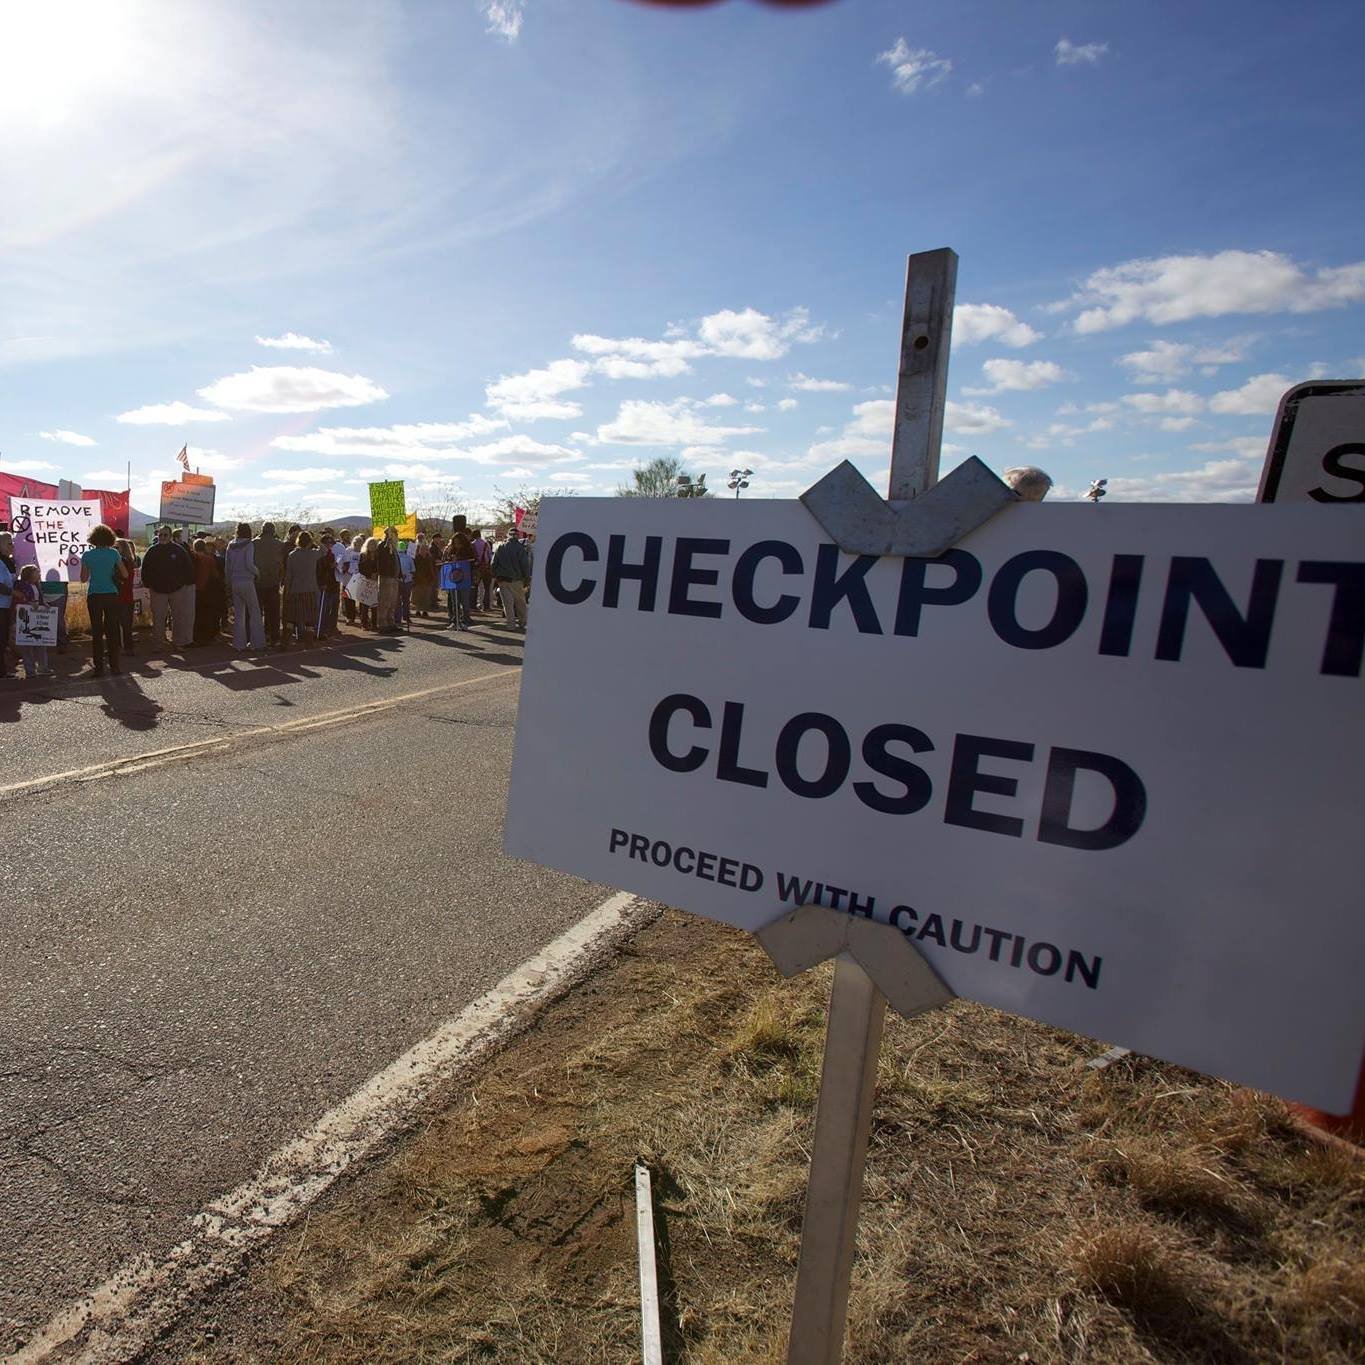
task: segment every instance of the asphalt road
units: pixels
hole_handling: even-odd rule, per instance
[[[521,636],[484,627],[467,634],[423,634],[189,669],[148,666],[125,678],[64,684],[46,693],[0,684],[0,811],[7,833],[0,886],[0,1355],[139,1250],[164,1250],[187,1215],[254,1172],[263,1159],[603,899],[606,889],[509,860],[499,850],[520,672]],[[231,741],[189,760],[14,792],[14,784],[211,737]],[[408,694],[388,709],[316,728],[260,729]]]

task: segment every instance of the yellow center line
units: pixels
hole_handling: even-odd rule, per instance
[[[102,776],[116,775],[226,749],[242,741],[265,736],[278,737],[332,725],[382,712],[410,702],[466,688],[480,683],[517,676],[519,670],[500,669],[457,682],[436,686],[280,723],[252,726],[223,736],[136,754],[0,787],[0,800],[61,783],[90,781]]]

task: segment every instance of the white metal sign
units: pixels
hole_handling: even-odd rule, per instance
[[[546,500],[506,827],[508,852],[752,930],[810,901],[891,922],[907,935],[958,994],[1336,1111],[1350,1106],[1365,1037],[1365,919],[1359,908],[1359,822],[1365,796],[1365,717],[1360,676],[1365,634],[1365,553],[1356,509],[1324,507],[1015,505],[935,561],[845,556],[796,502]]]
[[[1365,381],[1315,381],[1294,386],[1281,399],[1258,492],[1258,501],[1311,501],[1319,503],[1365,503]]]
[[[211,482],[172,480],[162,482],[161,489],[159,520],[164,522],[182,523],[188,525],[211,525],[214,520],[216,489]]]

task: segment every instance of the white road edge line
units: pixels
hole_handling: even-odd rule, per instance
[[[649,919],[649,903],[627,893],[618,892],[336,1106],[306,1132],[269,1156],[254,1176],[210,1203],[188,1220],[189,1234],[158,1258],[145,1253],[130,1258],[107,1280],[56,1315],[16,1353],[5,1358],[12,1365],[42,1365],[57,1355],[93,1365],[130,1361],[172,1325],[194,1296],[236,1273],[244,1258],[315,1201],[345,1171],[402,1128],[441,1087],[509,1036],[515,1028],[586,974],[596,953],[622,939]]]
[[[103,776],[131,774],[148,768],[220,751],[242,741],[269,735],[279,737],[342,723],[385,711],[408,702],[462,689],[479,683],[517,676],[514,671],[499,669],[456,682],[423,689],[388,698],[382,698],[277,724],[252,726],[208,739],[132,755],[0,787],[0,801],[22,794],[32,794],[47,787],[70,782],[87,782]]]

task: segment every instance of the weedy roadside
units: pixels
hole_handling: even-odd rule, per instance
[[[233,1292],[167,1349],[193,1360],[623,1362],[639,1358],[632,1164],[644,1159],[654,1172],[666,1358],[703,1364],[783,1359],[821,1054],[829,969],[784,983],[747,936],[669,911],[608,966],[545,1013],[533,1029],[484,1066],[445,1112],[288,1234]],[[1135,1056],[1095,1072],[1082,1065],[1104,1045],[961,1002],[913,1021],[887,1018],[850,1311],[849,1362],[1355,1361],[1365,1340],[1365,1162],[1304,1136],[1277,1101]]]

